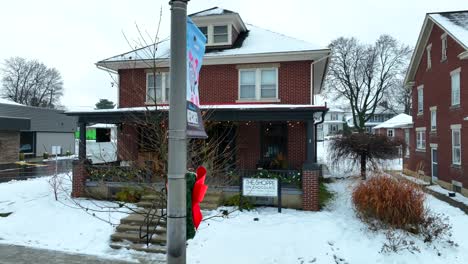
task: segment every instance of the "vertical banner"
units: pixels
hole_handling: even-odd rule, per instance
[[[206,37],[204,35],[192,21],[190,18],[187,18],[187,89],[186,93],[187,107],[187,138],[207,138],[207,135],[205,131],[201,113],[198,88],[199,80],[199,73],[202,63],[205,50]]]

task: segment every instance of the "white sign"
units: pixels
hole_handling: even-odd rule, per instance
[[[254,178],[243,178],[243,186],[242,190],[244,196],[269,197],[277,197],[278,191],[278,180],[276,179]]]
[[[52,146],[52,150],[51,154],[54,155],[59,155],[61,152],[61,146]]]

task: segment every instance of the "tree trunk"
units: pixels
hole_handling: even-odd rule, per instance
[[[366,180],[366,156],[367,155],[363,154],[361,156],[361,176],[363,180]]]

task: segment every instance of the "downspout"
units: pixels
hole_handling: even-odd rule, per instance
[[[315,129],[314,138],[315,142],[314,147],[314,154],[315,152],[314,158],[314,162],[317,163],[317,126],[323,123],[324,123],[325,115],[328,111],[329,110],[324,110],[326,111],[322,111],[321,121],[320,119],[320,121],[316,123],[314,121],[314,131]],[[326,102],[325,104],[325,108],[327,106]]]

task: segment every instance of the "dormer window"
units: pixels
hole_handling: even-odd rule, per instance
[[[226,45],[230,45],[232,44],[231,33],[232,29],[231,25],[208,25],[206,26],[201,26],[199,27],[200,31],[204,34],[207,39],[207,46]]]
[[[205,27],[199,27],[200,31],[204,34],[207,40],[208,43],[208,27],[204,26]]]
[[[222,25],[224,26],[214,26],[213,29],[213,43],[226,43],[229,41],[228,36],[228,26],[226,25]]]

